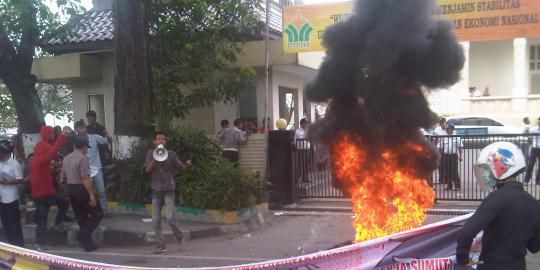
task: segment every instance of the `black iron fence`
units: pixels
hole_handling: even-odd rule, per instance
[[[527,172],[520,175],[517,180],[527,182],[524,186],[527,191],[536,198],[540,200],[540,162],[536,162],[536,154],[540,159],[540,135],[526,134],[503,134],[501,135],[470,135],[448,136],[426,136],[439,150],[441,154],[440,166],[428,181],[435,191],[437,200],[456,200],[471,201],[484,199],[489,194],[480,189],[474,177],[473,167],[481,150],[491,143],[504,141],[513,143],[522,149],[528,163]],[[326,146],[317,145],[305,140],[297,140],[293,142],[292,169],[293,187],[296,187],[294,196],[298,198],[340,198],[344,197],[343,193],[332,186],[332,176],[330,164],[329,151]]]
[[[511,142],[518,146],[524,154],[528,164],[526,173],[519,175],[518,180],[524,182],[528,182],[524,187],[531,195],[540,200],[540,185],[536,185],[536,178],[539,177],[538,172],[539,166],[536,161],[530,158],[531,149],[536,149],[537,139],[540,145],[540,136],[529,134],[503,134],[499,135],[470,135],[448,136],[429,136],[428,139],[437,146],[441,154],[440,167],[432,174],[431,183],[436,192],[436,198],[439,200],[483,200],[487,195],[487,193],[480,189],[474,177],[474,165],[477,161],[478,156],[481,150],[486,146],[495,142]]]
[[[293,165],[293,186],[296,187],[296,191],[295,196],[298,198],[342,198],[343,194],[340,190],[332,186],[332,176],[330,164],[330,157],[328,147],[310,142],[306,140],[295,140],[292,149],[293,153],[292,157]]]

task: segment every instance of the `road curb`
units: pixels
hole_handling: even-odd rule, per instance
[[[183,231],[185,235],[184,241],[190,241],[220,236],[235,235],[260,229],[269,220],[274,216],[271,212],[261,213],[248,220],[233,224],[215,224],[212,227],[184,229]],[[154,243],[154,231],[148,231],[143,232],[123,231],[116,229],[110,229],[102,225],[97,228],[92,237],[96,245],[113,247],[116,246],[122,246],[145,245]],[[51,245],[60,245],[79,246],[75,236],[79,229],[78,225],[73,224],[64,231],[47,230],[47,242]],[[27,246],[35,243],[35,224],[22,225],[24,239]],[[164,230],[162,235],[167,242],[175,242],[176,240],[171,231]],[[0,238],[5,239],[4,229],[0,227]],[[163,224],[165,230],[168,226]]]

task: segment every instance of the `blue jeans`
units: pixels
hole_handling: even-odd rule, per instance
[[[99,197],[98,200],[100,205],[103,210],[103,212],[107,212],[107,198],[106,189],[102,172],[101,168],[96,175],[92,177],[92,181],[94,188],[97,192]]]
[[[174,191],[153,191],[152,196],[152,217],[153,227],[155,234],[155,238],[158,245],[164,245],[164,241],[162,233],[161,218],[161,211],[165,203],[166,209],[166,220],[175,236],[177,240],[181,240],[184,234],[178,228],[175,215],[176,211],[175,202],[175,196]]]

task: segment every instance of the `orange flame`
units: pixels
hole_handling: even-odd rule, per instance
[[[401,151],[416,152],[416,154],[428,153],[422,146],[410,142],[397,149],[389,149],[379,156],[368,155],[361,147],[361,140],[347,135],[342,135],[338,141],[333,145],[332,165],[336,177],[352,196],[354,216],[353,225],[356,231],[355,242],[367,240],[380,237],[420,226],[425,219],[424,210],[432,206],[434,199],[434,193],[425,180],[417,177],[414,172],[414,166],[400,167],[397,162],[398,153],[404,153]],[[369,157],[369,163],[365,162]]]

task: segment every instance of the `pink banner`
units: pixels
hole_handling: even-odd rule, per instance
[[[298,257],[258,263],[225,267],[195,268],[175,268],[174,269],[215,270],[346,270],[445,270],[461,269],[455,264],[455,251],[457,234],[470,215],[465,215],[412,230],[360,243]],[[2,243],[0,249],[0,269],[15,269],[19,270],[34,269],[68,270],[73,269],[103,270],[110,269],[130,269],[141,270],[149,268],[142,268],[98,263],[57,256],[16,247]],[[472,257],[479,256],[479,246],[475,245]],[[152,268],[153,269],[172,269],[174,268]]]

